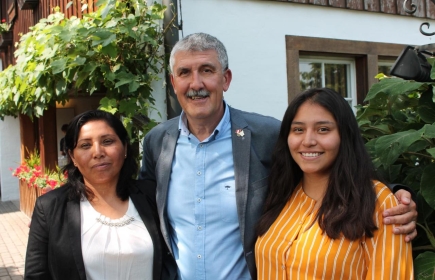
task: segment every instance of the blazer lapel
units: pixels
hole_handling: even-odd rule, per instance
[[[156,200],[158,211],[159,218],[161,222],[161,228],[163,236],[168,247],[172,254],[172,248],[168,232],[168,225],[166,215],[166,210],[167,196],[169,184],[170,176],[172,168],[172,163],[175,151],[177,141],[179,134],[178,126],[178,122],[174,122],[174,124],[167,130],[166,134],[163,138],[161,151],[159,157],[156,168],[156,179],[157,185],[156,196]]]
[[[151,237],[153,243],[154,257],[153,271],[154,279],[161,274],[161,271],[156,271],[156,269],[160,269],[162,266],[162,257],[160,253],[162,250],[157,226],[152,214],[154,212],[148,202],[147,196],[143,193],[135,186],[131,188],[130,197],[133,203],[148,231]]]
[[[66,208],[67,213],[66,217],[67,221],[69,235],[69,239],[71,248],[76,265],[77,269],[81,279],[85,280],[86,276],[81,247],[81,225],[80,210],[80,206],[79,202],[75,201],[68,201],[67,204],[67,210]]]
[[[242,244],[245,244],[245,237],[246,206],[248,195],[250,156],[251,136],[251,132],[248,128],[248,124],[246,122],[238,113],[238,112],[230,107],[231,129],[231,133],[233,154],[234,168],[236,192],[236,199],[239,223],[242,241]]]

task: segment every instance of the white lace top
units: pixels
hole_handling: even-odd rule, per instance
[[[102,215],[95,210],[86,199],[80,203],[81,219],[81,229],[82,251],[87,280],[115,280],[128,279],[132,280],[137,279],[145,280],[152,279],[153,261],[153,244],[149,233],[132,202],[130,198],[128,202],[128,209],[125,215],[119,219],[113,220]]]

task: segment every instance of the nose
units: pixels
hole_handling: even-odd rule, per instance
[[[104,156],[104,147],[103,147],[97,143],[96,142],[93,146],[93,157],[96,158],[100,158]]]
[[[203,89],[203,85],[202,78],[199,72],[198,71],[194,71],[191,77],[192,77],[191,81],[190,86],[191,89],[197,91]]]
[[[315,133],[311,131],[307,131],[304,136],[302,144],[307,147],[315,146],[317,143],[315,136]]]

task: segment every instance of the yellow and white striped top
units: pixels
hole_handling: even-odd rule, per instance
[[[393,235],[393,225],[383,225],[382,218],[382,211],[395,206],[399,203],[389,189],[382,183],[375,181],[375,188],[377,199],[374,220],[377,228],[372,239],[364,237],[358,240],[352,241],[343,237],[334,240],[323,234],[317,222],[313,224],[316,212],[314,208],[316,201],[306,195],[299,185],[278,217],[266,233],[257,239],[255,247],[255,257],[259,280],[322,279],[369,279],[378,280],[399,279],[408,280],[413,279],[412,249],[411,244],[404,241],[404,235]]]

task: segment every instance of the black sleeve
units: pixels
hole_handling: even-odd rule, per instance
[[[32,217],[27,248],[25,266],[25,272],[24,279],[52,279],[49,273],[48,266],[48,227],[43,208],[39,198],[36,202],[34,210]]]
[[[415,192],[409,187],[405,185],[401,184],[388,184],[388,186],[393,193],[396,193],[397,191],[402,189],[407,191],[411,194],[411,198],[416,204],[417,202],[417,197]]]

